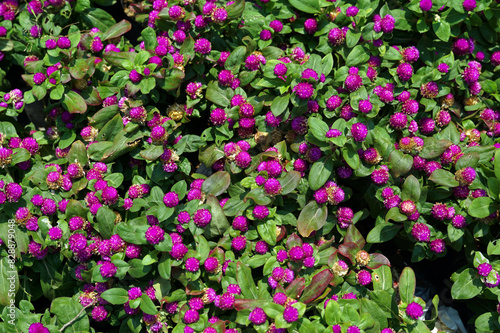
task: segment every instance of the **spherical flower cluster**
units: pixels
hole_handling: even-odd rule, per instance
[[[421,305],[415,302],[409,303],[406,309],[406,314],[411,318],[415,320],[419,318],[423,315],[423,309]]]
[[[366,125],[362,123],[356,123],[352,125],[351,130],[351,134],[354,139],[354,140],[359,142],[364,141],[368,133],[368,129]]]
[[[284,320],[289,323],[292,323],[298,320],[299,314],[299,310],[291,306],[286,306],[283,315]]]
[[[299,82],[293,89],[293,90],[297,96],[301,99],[307,99],[311,98],[314,93],[314,88],[311,83],[305,82]]]
[[[146,239],[149,243],[154,245],[159,243],[163,241],[165,232],[161,227],[154,225],[156,226],[150,226],[147,230],[145,234]]]
[[[196,225],[201,228],[205,227],[211,222],[212,216],[209,210],[207,209],[198,209],[193,216],[193,220]]]
[[[426,224],[422,223],[417,223],[413,225],[411,233],[414,238],[418,241],[423,242],[429,242],[430,240],[430,230],[428,226]]]
[[[413,74],[413,70],[412,66],[408,63],[401,63],[397,68],[397,74],[401,81],[405,82],[411,79],[411,78]]]
[[[255,325],[260,325],[264,323],[265,323],[267,317],[263,309],[261,308],[256,308],[250,312],[249,316],[249,320]]]

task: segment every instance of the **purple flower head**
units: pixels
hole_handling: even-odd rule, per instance
[[[417,241],[422,242],[429,242],[430,240],[430,230],[428,226],[426,224],[422,223],[416,223],[412,228],[411,234]]]
[[[427,11],[431,10],[433,3],[432,5],[432,0],[420,0],[420,2],[419,4],[422,11]]]
[[[358,14],[359,10],[356,6],[351,6],[346,9],[346,16],[350,17],[354,17]]]
[[[409,303],[406,309],[406,314],[411,318],[415,320],[419,318],[423,315],[423,309],[421,305],[415,302]]]
[[[309,34],[313,34],[317,31],[318,27],[318,23],[317,23],[316,19],[312,18],[308,18],[304,23],[304,30]]]
[[[301,99],[308,99],[312,97],[314,93],[314,88],[311,83],[305,82],[299,82],[293,89],[293,90],[297,96]]]

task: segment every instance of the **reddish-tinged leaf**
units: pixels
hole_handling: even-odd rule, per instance
[[[65,93],[62,101],[62,105],[63,105],[65,109],[71,113],[78,113],[82,114],[86,112],[87,110],[87,105],[85,101],[82,97],[82,96],[77,93],[73,91],[67,91],[69,92]]]
[[[384,255],[377,253],[373,253],[371,254],[370,255],[370,261],[366,267],[373,270],[374,269],[376,269],[383,265],[389,266],[390,268],[390,262]]]
[[[296,279],[292,281],[288,287],[286,289],[286,294],[289,298],[296,299],[301,294],[305,287],[305,278],[296,278]]]
[[[103,36],[103,40],[113,39],[114,38],[121,36],[132,29],[130,22],[125,19],[121,21],[112,26],[105,32]]]
[[[347,231],[344,242],[352,242],[358,245],[359,249],[362,249],[366,243],[364,238],[359,231],[355,226],[351,224],[348,228]]]
[[[320,230],[325,224],[327,219],[328,211],[326,205],[319,206],[316,201],[312,200],[303,208],[297,220],[297,229],[301,236],[305,237],[309,237],[312,232]]]
[[[237,311],[242,311],[240,310],[248,309],[252,310],[258,307],[264,308],[264,307],[268,302],[268,300],[264,299],[235,299],[235,303],[234,306]]]
[[[280,232],[278,236],[277,235],[277,239],[276,241],[278,242],[282,240],[286,235],[286,227],[282,225],[276,227],[280,228]]]
[[[208,195],[211,194],[218,196],[225,192],[229,186],[231,182],[230,176],[228,172],[224,171],[218,171],[210,176],[210,177],[203,182],[202,189],[203,192]]]
[[[303,243],[301,238],[295,233],[291,234],[287,240],[286,245],[287,250],[290,250],[292,247],[297,246],[302,246]]]
[[[356,264],[356,260],[355,258],[357,253],[360,249],[356,243],[350,242],[346,242],[348,243],[341,244],[338,249],[338,252],[350,260],[352,264]]]
[[[299,301],[306,304],[310,303],[320,296],[327,287],[333,278],[333,274],[329,269],[325,269],[317,274],[312,278],[311,282],[304,290],[302,296]]]

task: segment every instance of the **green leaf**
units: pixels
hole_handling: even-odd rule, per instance
[[[103,40],[113,39],[114,38],[119,37],[130,31],[132,27],[130,22],[124,19],[110,27],[103,35]]]
[[[214,196],[218,196],[225,192],[229,186],[231,182],[230,174],[225,171],[219,171],[213,174],[203,182],[202,186],[202,190],[206,195],[213,194]]]
[[[245,7],[245,1],[243,0],[236,0],[235,2],[230,5],[226,7],[227,12],[228,14],[228,18],[229,20],[233,20],[238,18],[243,14]]]
[[[450,24],[444,20],[439,20],[441,21],[434,21],[432,24],[433,29],[437,37],[443,41],[446,42],[450,39],[451,31]]]
[[[433,172],[429,178],[429,180],[430,180],[439,185],[450,187],[455,187],[459,186],[459,182],[455,180],[455,175],[450,172],[443,169],[438,169],[434,171]]]
[[[13,41],[9,39],[5,38],[0,38],[0,51],[3,52],[7,52],[12,50],[14,45]]]
[[[496,150],[495,152],[494,159],[494,170],[496,178],[500,180],[500,150]]]
[[[413,300],[414,295],[416,286],[416,280],[414,271],[409,267],[405,267],[402,272],[400,276],[399,283],[399,289],[401,301],[409,305]]]
[[[99,30],[103,31],[107,31],[112,26],[116,23],[114,19],[110,14],[103,10],[98,8],[89,8],[84,11],[80,13],[81,18],[83,22],[86,26],[91,28],[96,26]]]
[[[326,139],[326,134],[329,129],[328,125],[323,121],[320,119],[316,117],[310,117],[308,120],[309,129],[316,139],[320,140],[321,141],[325,141]]]
[[[347,57],[346,62],[346,66],[352,67],[358,65],[362,63],[366,63],[369,60],[370,54],[367,50],[365,50],[363,46],[359,45],[356,45],[352,50]]]
[[[206,94],[205,97],[210,101],[216,104],[224,107],[228,107],[230,104],[230,99],[229,99],[227,94],[226,93],[227,90],[221,89],[215,81],[211,81],[207,86]]]
[[[112,210],[105,206],[102,206],[98,209],[96,217],[98,223],[99,231],[99,232],[103,238],[108,239],[113,235],[114,222],[116,217],[115,213]]]
[[[218,199],[213,195],[211,194],[207,196],[206,203],[211,207],[210,212],[211,210],[212,219],[209,225],[205,229],[205,237],[208,239],[221,235],[228,229],[230,225],[226,217]]]
[[[99,132],[98,136],[97,137],[97,141],[110,141],[114,139],[119,132],[123,130],[123,122],[122,118],[120,114],[118,114],[112,118]]]
[[[257,230],[262,239],[268,243],[270,245],[274,246],[276,243],[277,236],[276,235],[276,223],[272,220],[267,220],[265,221],[261,221],[257,226]]]
[[[472,167],[472,168],[476,167],[479,161],[480,157],[478,153],[474,152],[473,153],[469,153],[462,155],[456,163],[455,165],[455,169],[458,170],[467,167]]]
[[[87,105],[84,100],[82,96],[77,93],[73,91],[68,91],[68,92],[64,94],[64,97],[62,101],[62,105],[63,105],[65,109],[71,113],[78,113],[82,114],[86,112],[87,110]]]
[[[410,171],[413,165],[413,159],[411,155],[403,153],[399,150],[393,150],[389,157],[389,161],[392,173],[396,177],[403,175]]]
[[[385,312],[377,303],[366,298],[362,298],[361,301],[360,312],[363,314],[369,314],[373,319],[379,323],[380,323],[380,327],[387,327],[388,323],[387,319],[391,317],[389,313]]]
[[[176,68],[173,68],[166,72],[165,77],[164,79],[159,80],[159,81],[158,85],[163,89],[168,91],[171,90],[177,89],[181,84],[185,76],[184,72]]]
[[[325,313],[325,320],[328,325],[334,325],[339,324],[342,320],[340,316],[342,312],[339,303],[336,301],[329,301],[326,308]]]
[[[476,332],[479,333],[498,332],[500,329],[499,318],[499,314],[494,312],[487,312],[480,315],[480,316],[476,318],[475,323]]]
[[[494,201],[491,198],[487,197],[478,197],[480,198],[475,198],[471,203],[468,209],[468,212],[471,216],[479,218],[485,218],[494,213],[495,213],[498,208]]]
[[[258,299],[258,291],[254,281],[250,267],[249,267],[242,263],[238,261],[236,271],[236,279],[241,289],[243,297],[250,299]]]
[[[401,199],[404,201],[405,200],[411,200],[416,203],[420,200],[421,190],[421,186],[418,180],[415,176],[411,175],[406,178],[404,183],[402,189]]]
[[[310,14],[316,14],[320,12],[320,4],[319,0],[289,0],[290,4],[297,9],[303,12]]]
[[[487,250],[488,255],[500,255],[500,241],[498,240],[492,240],[494,241],[490,241],[488,245]]]
[[[28,150],[27,150],[23,148],[14,148],[13,151],[12,160],[10,164],[13,165],[17,165],[15,164],[30,160],[31,159],[31,155]]]
[[[424,145],[422,150],[419,154],[420,157],[427,159],[432,159],[440,156],[447,148],[453,144],[451,141],[445,140],[438,140],[432,137],[429,137],[424,139]]]
[[[301,236],[308,237],[314,231],[320,230],[326,222],[327,217],[328,213],[327,207],[324,205],[320,207],[317,202],[313,200],[308,203],[303,209],[300,214],[297,220],[297,229]]]
[[[393,286],[393,280],[392,276],[391,269],[388,265],[383,265],[373,270],[373,289],[376,290],[392,290]]]
[[[397,234],[401,228],[401,226],[390,223],[382,223],[376,226],[368,233],[367,238],[367,243],[383,243],[388,241],[394,238]]]
[[[402,55],[399,51],[392,47],[389,47],[386,51],[384,55],[384,59],[398,61],[403,59]]]
[[[82,166],[84,166],[88,163],[88,159],[87,152],[85,145],[80,141],[75,141],[72,145],[70,150],[67,156],[68,163],[78,163]]]
[[[150,297],[145,293],[143,293],[141,297],[141,300],[140,309],[147,314],[151,315],[155,315],[159,312],[158,311],[156,307]]]
[[[288,107],[288,106],[290,99],[290,94],[288,94],[281,96],[277,96],[273,101],[271,105],[271,110],[274,116],[278,116],[282,114]]]
[[[468,268],[462,271],[453,285],[451,290],[451,294],[453,298],[458,300],[463,299],[470,299],[480,294],[484,287],[484,286],[474,268]]]
[[[328,157],[327,156],[326,160],[323,158],[313,164],[309,173],[309,177],[308,181],[311,189],[315,191],[322,187],[330,177],[333,171],[333,162],[332,158]]]
[[[126,303],[129,299],[128,293],[125,289],[121,288],[113,288],[105,291],[100,295],[102,298],[114,305]]]
[[[247,50],[245,46],[239,46],[233,50],[229,56],[224,64],[225,68],[230,70],[243,64],[245,59],[245,55]]]
[[[349,29],[346,34],[346,44],[348,48],[352,48],[353,47],[357,44],[360,39],[361,35],[361,33],[360,31],[356,32],[353,30]]]
[[[296,189],[300,181],[301,177],[301,176],[300,172],[296,171],[288,171],[284,177],[279,178],[279,181],[282,187],[282,195],[285,195],[291,192]]]
[[[359,155],[356,150],[351,147],[344,147],[342,150],[342,155],[344,159],[347,163],[352,169],[356,170],[359,168],[360,164],[360,160]]]
[[[57,321],[57,325],[61,327],[71,321],[74,321],[63,331],[66,333],[71,332],[75,333],[85,331],[89,331],[89,317],[82,311],[83,307],[76,301],[68,297],[60,297],[53,300],[50,305],[50,312],[56,315]]]
[[[328,285],[333,278],[333,275],[330,269],[325,269],[313,276],[312,280],[309,284],[304,290],[302,295],[299,301],[303,303],[307,304],[314,301],[317,297],[321,295]]]
[[[8,259],[11,257],[3,256],[0,261],[0,305],[5,306],[11,305],[11,300],[15,300],[15,295],[19,288],[19,281],[18,270],[15,264],[15,259]],[[12,285],[14,288],[10,289]],[[10,244],[10,238],[9,241]]]
[[[143,150],[140,152],[140,156],[149,161],[154,161],[160,157],[164,152],[164,150],[162,146],[161,146],[152,145],[147,148]]]

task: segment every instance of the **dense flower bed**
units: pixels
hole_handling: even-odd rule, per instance
[[[117,22],[106,10],[115,0],[33,1],[3,0],[0,5],[0,98],[0,236],[1,240],[0,299],[3,332],[262,332],[428,332],[435,327],[439,297],[424,300],[415,295],[416,277],[411,267],[392,267],[383,249],[407,251],[412,262],[425,261],[430,267],[441,258],[460,261],[462,267],[450,276],[454,300],[468,300],[476,332],[499,331],[500,249],[498,238],[500,179],[500,77],[500,2],[468,0],[403,2],[300,0],[272,1],[150,1],[121,3],[130,19]],[[139,27],[137,43],[131,36],[132,22]]]

